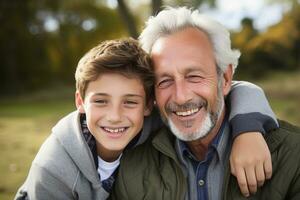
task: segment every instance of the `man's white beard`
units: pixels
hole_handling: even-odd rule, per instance
[[[186,132],[181,132],[169,118],[167,120],[168,125],[174,135],[179,139],[183,141],[191,141],[203,138],[204,137],[209,134],[212,129],[214,128],[222,113],[224,105],[224,102],[222,93],[219,91],[218,90],[217,107],[217,111],[213,114],[207,111],[206,115],[202,124],[195,132],[185,133]]]
[[[185,133],[180,131],[170,119],[168,119],[168,125],[174,135],[179,139],[183,141],[190,141],[197,140],[197,139],[205,137],[211,130],[214,126],[211,119],[210,114],[207,113],[204,120],[202,125],[199,129],[194,132],[190,133]]]

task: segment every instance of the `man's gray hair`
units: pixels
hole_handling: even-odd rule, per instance
[[[216,63],[219,68],[223,73],[227,68],[230,63],[235,71],[238,64],[238,59],[240,55],[240,51],[231,49],[231,45],[230,34],[228,30],[222,25],[216,21],[202,14],[200,14],[198,10],[192,10],[186,7],[172,8],[169,7],[158,13],[158,15],[154,17],[150,17],[148,21],[146,22],[146,26],[142,32],[139,38],[142,47],[146,52],[151,53],[152,47],[156,40],[162,37],[172,34],[189,27],[194,27],[200,30],[205,32],[208,36],[213,46]]]

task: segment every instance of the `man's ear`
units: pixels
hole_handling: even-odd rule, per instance
[[[77,109],[80,113],[85,113],[84,106],[84,102],[78,90],[77,92],[76,90],[75,95],[75,102]]]
[[[232,64],[229,64],[227,68],[223,74],[223,81],[222,85],[223,91],[223,95],[226,96],[229,92],[231,88],[232,79],[233,75],[233,68]]]
[[[144,116],[149,116],[151,113],[153,109],[154,103],[154,101],[153,100],[149,100],[146,106],[145,107],[144,112]]]

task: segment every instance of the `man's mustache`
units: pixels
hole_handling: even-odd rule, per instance
[[[207,106],[207,101],[206,101],[201,98],[198,99],[198,100],[190,102],[185,103],[180,105],[176,103],[172,102],[168,103],[166,106],[166,110],[168,113],[173,112],[179,112],[195,109],[202,107],[206,108]]]

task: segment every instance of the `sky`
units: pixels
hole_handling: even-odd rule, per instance
[[[254,21],[254,27],[258,29],[263,31],[269,26],[274,24],[280,21],[284,12],[289,8],[281,4],[267,4],[265,0],[217,0],[217,8],[213,10],[210,10],[204,7],[201,11],[211,16],[230,29],[237,30],[240,28],[240,21],[245,17],[251,17]]]

